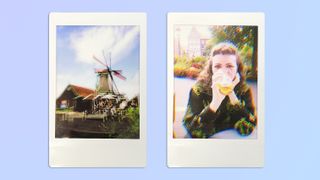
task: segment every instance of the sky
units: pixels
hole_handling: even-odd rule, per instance
[[[103,62],[107,59],[107,63],[110,67],[110,57],[111,59],[111,68],[115,70],[122,70],[122,74],[128,79],[122,80],[114,76],[114,78],[119,91],[126,94],[128,98],[132,98],[134,96],[139,94],[139,63],[140,57],[139,53],[140,49],[140,33],[139,26],[57,26],[57,57],[56,61],[57,65],[57,89],[56,98],[58,98],[69,83],[70,84],[86,87],[94,90],[98,79],[96,74],[94,73],[95,69],[103,69],[105,67],[92,58],[95,56]]]
[[[178,38],[180,35],[180,44],[182,49],[187,49],[188,47],[190,33],[193,27],[198,31],[201,37],[201,38],[208,39],[212,38],[212,33],[210,29],[211,26],[207,25],[199,25],[195,26],[187,25],[175,25],[175,38]],[[179,28],[179,32],[177,31]]]

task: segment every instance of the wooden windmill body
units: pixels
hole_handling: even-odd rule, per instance
[[[120,79],[125,80],[126,78],[121,74],[122,70],[115,70],[111,69],[111,53],[110,56],[110,66],[108,66],[105,56],[105,63],[101,61],[101,60],[94,56],[93,57],[94,61],[95,60],[105,67],[104,69],[96,69],[95,72],[98,76],[98,82],[96,87],[96,91],[94,101],[94,106],[93,108],[95,112],[101,112],[101,107],[97,106],[99,104],[106,99],[111,99],[118,101],[118,99],[124,98],[123,97],[123,96],[119,91],[117,87],[113,77],[115,76]]]
[[[104,93],[114,93],[113,90],[112,86],[113,86],[111,81],[110,80],[107,70],[97,70],[95,71],[98,75],[98,83],[96,89],[97,94]]]
[[[109,67],[107,63],[105,58],[105,63],[104,63],[99,59],[97,57],[93,56],[94,60],[95,60],[105,67],[107,68],[103,69],[97,69],[96,68],[95,73],[97,73],[99,78],[99,82],[96,89],[97,93],[106,93],[119,94],[119,92],[115,83],[113,76],[114,75],[119,78],[123,80],[127,79],[120,73],[123,71],[119,70],[115,70],[111,69],[111,53],[110,55],[110,65]]]

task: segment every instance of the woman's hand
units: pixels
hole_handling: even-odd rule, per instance
[[[219,107],[221,104],[226,95],[222,94],[217,86],[217,82],[220,82],[222,78],[222,74],[218,73],[217,73],[212,76],[212,100],[209,106],[212,111],[216,112]]]
[[[239,101],[234,91],[235,86],[240,82],[240,76],[238,72],[235,78],[232,83],[233,88],[232,86],[233,91],[232,92],[228,94],[228,96],[232,105],[237,104]]]

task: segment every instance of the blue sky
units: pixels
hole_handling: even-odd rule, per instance
[[[128,79],[124,81],[115,77],[114,78],[118,88],[121,93],[125,93],[130,98],[138,94],[139,94],[139,61],[140,57],[139,53],[140,49],[140,31],[138,26],[57,26],[57,92],[56,97],[59,97],[62,92],[68,84],[73,84],[94,89],[97,82],[97,76],[94,72],[95,67],[99,69],[105,68],[92,58],[95,56],[104,62],[103,52],[106,56],[108,65],[109,65],[109,55],[111,52],[111,63],[112,69],[118,70],[122,70],[122,74]]]

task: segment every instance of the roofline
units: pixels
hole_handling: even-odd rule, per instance
[[[81,86],[76,85],[72,84],[68,84],[57,99],[59,99],[66,90],[67,88],[71,86],[71,87],[74,86],[75,86],[86,89],[93,91],[92,93],[95,93],[95,90],[92,90],[92,89]],[[75,92],[74,88],[71,88],[74,94],[75,94],[78,96],[80,95],[76,92]]]

